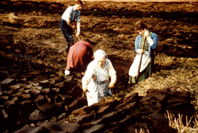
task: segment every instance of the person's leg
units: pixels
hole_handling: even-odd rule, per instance
[[[68,52],[70,47],[70,46],[74,44],[74,41],[72,35],[72,28],[67,25],[65,20],[61,19],[60,24],[61,30],[65,38],[68,43],[67,47],[66,48],[66,52]]]
[[[70,51],[67,56],[67,61],[65,69],[65,73],[64,71],[65,75],[66,76],[70,75],[71,71],[71,69],[73,66],[72,52]]]
[[[65,20],[61,19],[60,23],[60,27],[63,34],[67,42],[75,42],[73,41],[72,32],[72,28],[68,26]]]
[[[135,84],[136,82],[136,77],[129,76],[129,79],[128,84]]]

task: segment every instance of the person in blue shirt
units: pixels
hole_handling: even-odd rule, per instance
[[[74,44],[74,41],[72,36],[73,30],[75,30],[76,27],[76,37],[79,37],[80,33],[80,10],[83,5],[82,1],[80,0],[78,0],[76,1],[74,6],[70,6],[66,9],[62,15],[60,23],[61,30],[63,33],[65,38],[68,43],[67,47],[66,48],[66,52],[68,52],[70,47],[70,46]],[[76,20],[76,26],[74,23]]]
[[[135,71],[138,70],[134,66],[132,70],[129,70],[129,83],[136,83],[146,79],[147,78],[151,75],[153,71],[154,61],[154,49],[157,47],[158,43],[158,38],[157,34],[150,31],[149,30],[146,24],[141,20],[139,21],[137,21],[135,25],[135,31],[139,33],[136,38],[135,41],[135,52],[140,55],[141,54],[143,54],[143,59],[141,64],[140,71],[139,75],[137,73],[139,72]],[[136,63],[135,59],[132,65],[137,66],[138,66],[139,62],[138,59]],[[143,50],[143,48],[144,42],[145,40],[145,46]],[[137,74],[138,76],[134,76]],[[135,68],[136,70],[134,70]]]

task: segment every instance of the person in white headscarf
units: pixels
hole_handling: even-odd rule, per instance
[[[89,64],[86,71],[84,76],[82,79],[82,88],[84,93],[86,93],[88,105],[89,106],[100,101],[103,98],[107,96],[112,95],[112,93],[110,89],[113,88],[117,80],[116,72],[110,60],[108,59],[106,54],[105,51],[98,49],[94,54],[94,60],[91,62]]]

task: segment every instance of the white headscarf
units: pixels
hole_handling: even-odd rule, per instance
[[[105,60],[106,56],[106,52],[103,50],[99,49],[95,51],[94,55],[94,59],[97,59],[95,60],[100,59],[104,58]]]

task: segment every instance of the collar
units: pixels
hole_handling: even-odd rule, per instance
[[[75,8],[75,5],[71,7],[74,9],[72,10],[77,11]]]

